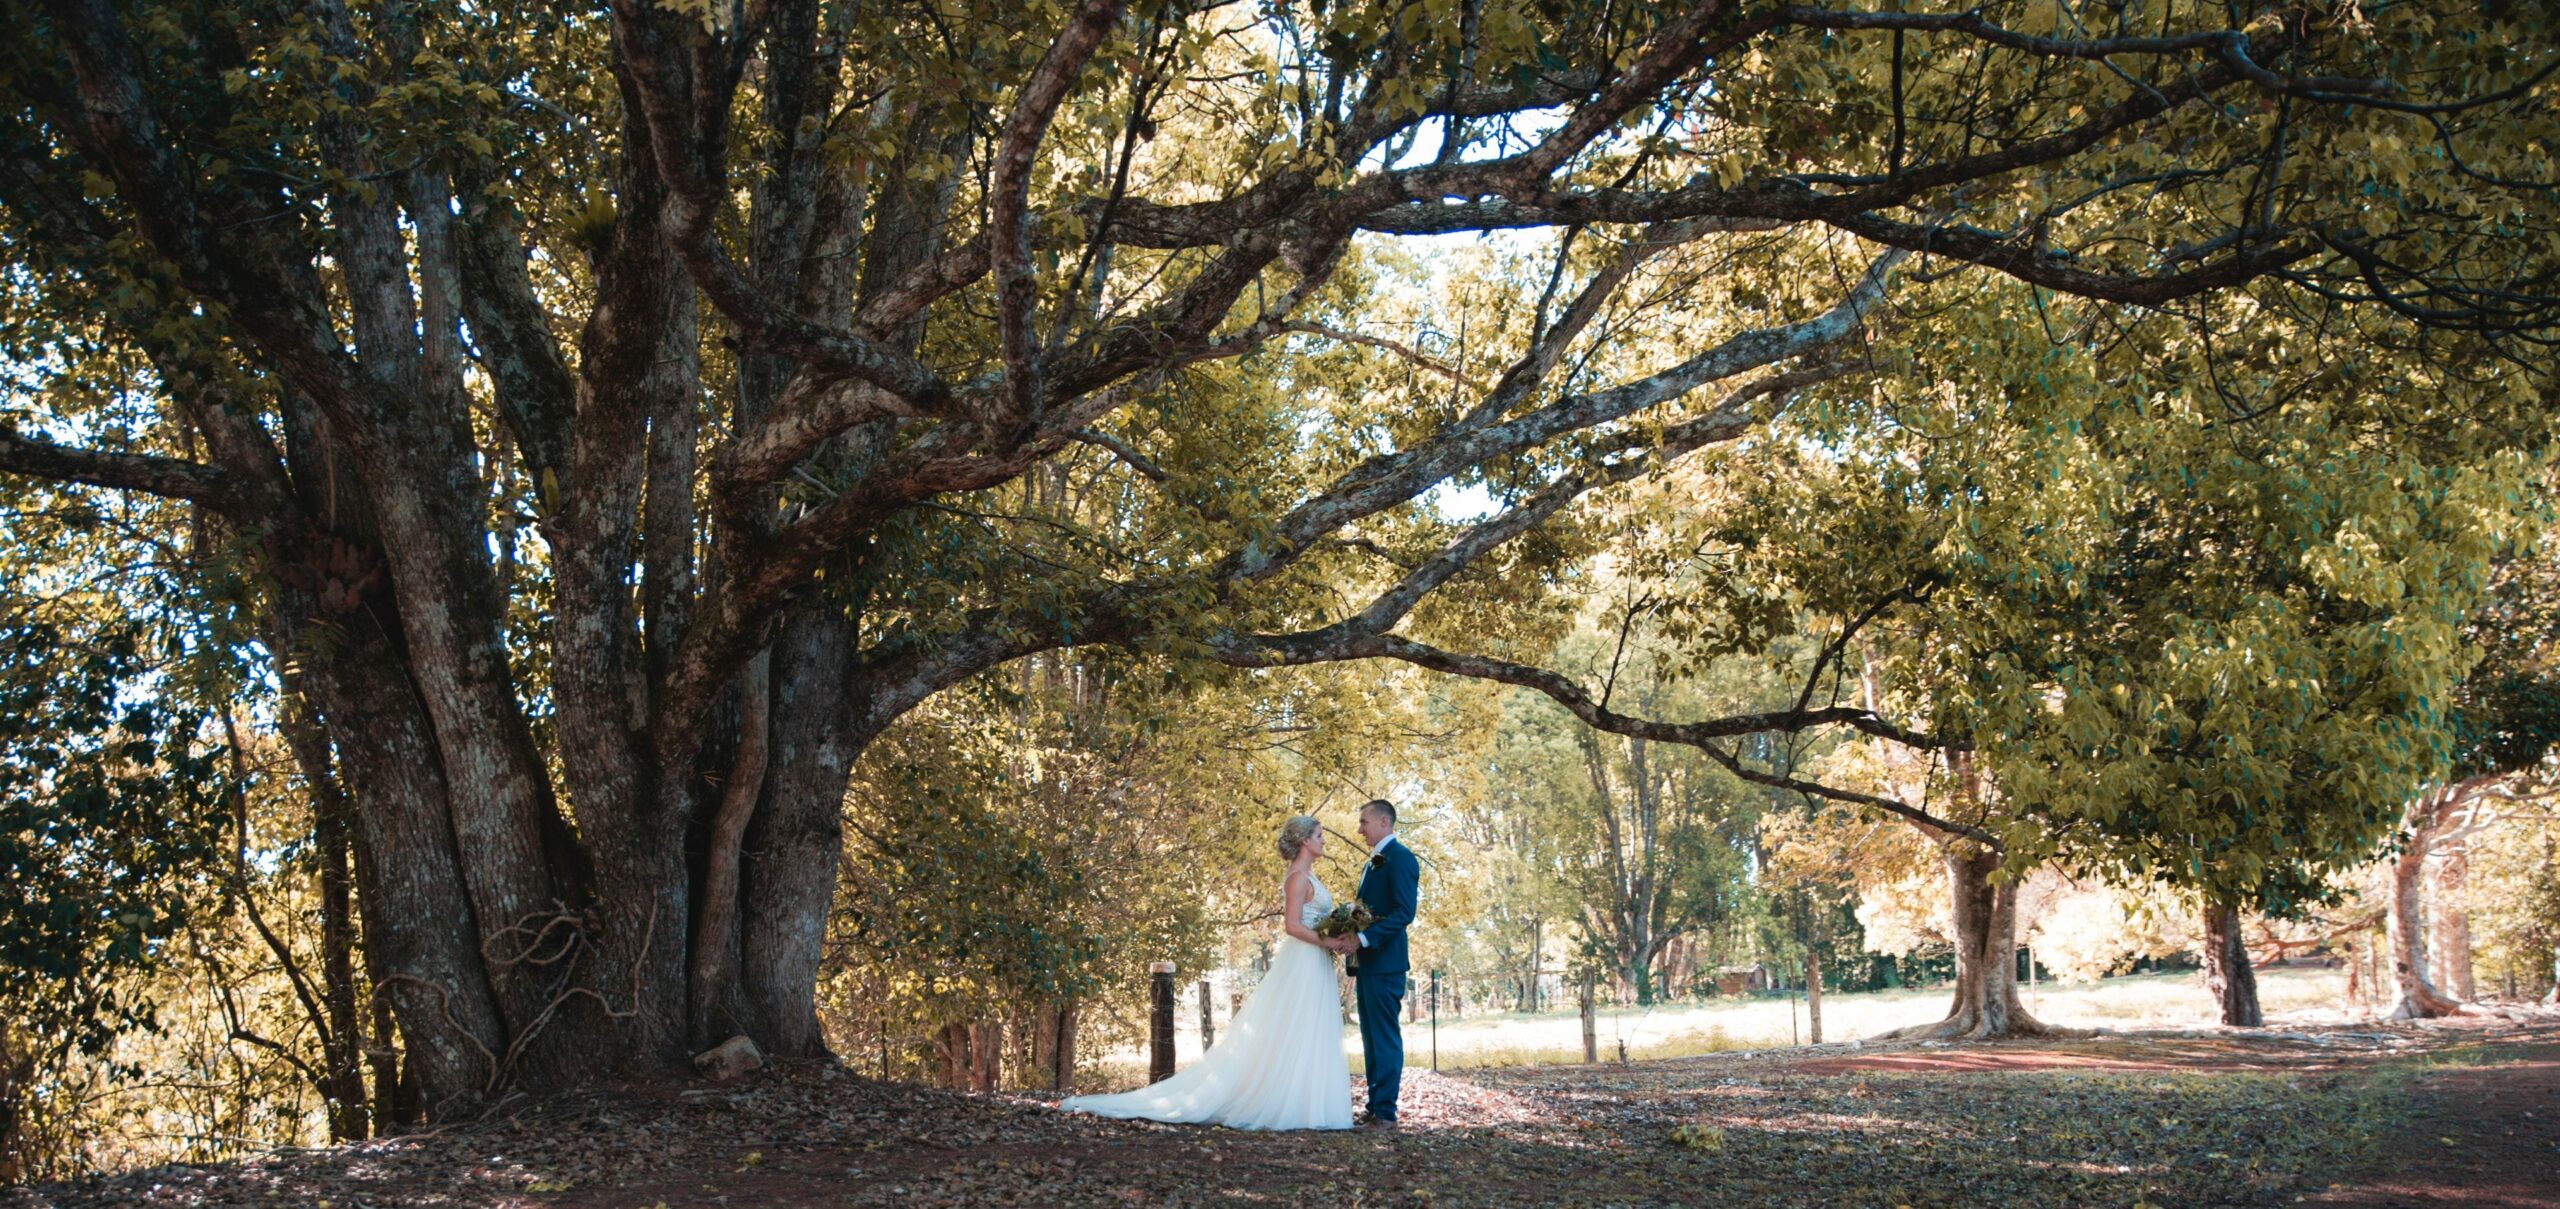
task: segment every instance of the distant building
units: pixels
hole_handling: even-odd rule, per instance
[[[1773,985],[1772,975],[1765,965],[1755,963],[1750,965],[1721,966],[1716,969],[1713,978],[1713,988],[1718,994],[1735,995],[1768,991]]]

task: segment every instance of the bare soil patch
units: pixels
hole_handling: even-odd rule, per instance
[[[2477,1055],[2479,1066],[2442,1068],[2413,1077],[2413,1105],[2383,1163],[2364,1176],[2310,1199],[2320,1205],[2365,1207],[2455,1205],[2490,1207],[2560,1206],[2560,1044],[2529,1044]]]

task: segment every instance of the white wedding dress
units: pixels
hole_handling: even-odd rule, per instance
[[[1203,1058],[1161,1082],[1125,1094],[1069,1097],[1060,1107],[1107,1117],[1221,1125],[1254,1130],[1349,1129],[1353,1123],[1339,984],[1332,952],[1283,934],[1261,983]],[[1332,895],[1310,876],[1311,892],[1300,921],[1310,929],[1333,908]]]

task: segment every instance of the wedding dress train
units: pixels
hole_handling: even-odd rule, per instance
[[[1338,975],[1330,951],[1283,934],[1261,983],[1204,1057],[1161,1082],[1123,1094],[1069,1097],[1060,1107],[1107,1117],[1221,1125],[1252,1130],[1345,1129],[1353,1124]],[[1333,908],[1331,893],[1311,878],[1309,901],[1304,905],[1302,923],[1310,928]]]

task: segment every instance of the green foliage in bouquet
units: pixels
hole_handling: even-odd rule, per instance
[[[1315,930],[1319,935],[1331,939],[1357,934],[1375,922],[1375,917],[1365,905],[1355,900],[1337,905],[1317,923]]]

